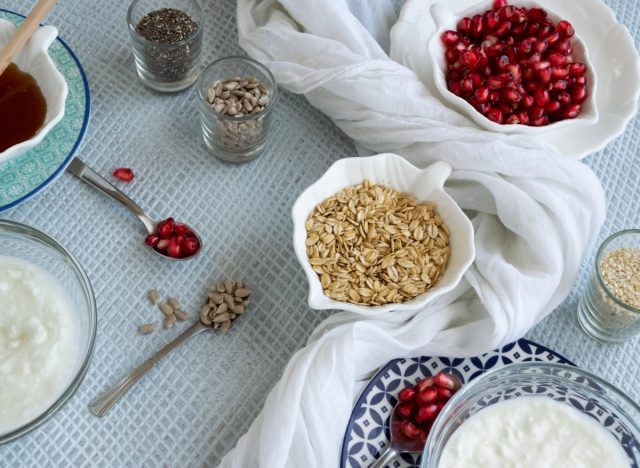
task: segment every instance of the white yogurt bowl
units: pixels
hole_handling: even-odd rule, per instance
[[[348,311],[370,316],[382,314],[392,310],[401,311],[412,311],[420,309],[433,300],[454,288],[475,258],[474,233],[471,222],[456,203],[445,191],[443,186],[451,171],[451,166],[444,162],[437,162],[424,169],[417,168],[398,155],[387,153],[369,157],[358,157],[342,159],[334,163],[321,178],[303,192],[296,201],[292,210],[294,229],[294,249],[298,260],[304,269],[309,285],[308,305],[315,310],[335,309]],[[327,198],[347,187],[359,184],[366,179],[373,183],[385,185],[404,193],[412,195],[419,201],[429,201],[437,203],[436,210],[450,230],[450,241],[451,253],[447,267],[437,284],[412,300],[399,304],[388,304],[380,306],[365,306],[334,300],[325,295],[317,273],[313,269],[308,259],[305,242],[307,237],[305,223],[315,207]]]
[[[598,113],[595,103],[595,99],[597,88],[597,78],[587,50],[577,30],[572,39],[574,60],[587,64],[587,86],[589,93],[587,100],[583,103],[582,111],[578,117],[559,121],[543,126],[538,127],[516,124],[499,124],[490,120],[479,112],[467,101],[448,90],[445,73],[446,66],[444,45],[441,40],[442,33],[447,30],[456,30],[457,22],[462,18],[484,13],[492,8],[493,0],[464,0],[456,2],[438,3],[431,5],[430,14],[436,26],[436,31],[428,43],[428,51],[433,65],[432,69],[435,86],[446,104],[467,116],[479,126],[487,130],[502,133],[516,133],[534,135],[565,128],[587,126],[595,124],[598,120]],[[563,19],[572,22],[570,18],[561,17],[547,6],[530,0],[515,0],[512,5],[530,8],[535,7],[544,8],[548,13],[548,17],[556,23]]]
[[[13,61],[21,70],[32,75],[41,89],[47,104],[47,110],[44,123],[32,138],[10,147],[0,153],[0,163],[9,161],[21,155],[40,144],[45,137],[64,116],[68,88],[66,82],[48,54],[48,49],[58,35],[58,30],[52,26],[43,26],[33,35],[29,41],[18,54]],[[0,19],[0,50],[15,33],[17,27],[9,21]]]
[[[43,233],[26,225],[6,220],[0,220],[0,256],[8,256],[29,262],[52,276],[62,287],[71,303],[70,317],[74,324],[74,333],[76,340],[75,352],[64,370],[65,380],[60,380],[61,384],[56,386],[55,391],[35,389],[31,395],[47,395],[40,406],[29,410],[30,420],[22,421],[27,416],[18,418],[15,423],[5,420],[0,431],[0,445],[15,439],[38,427],[60,410],[76,391],[85,376],[93,351],[96,332],[97,319],[95,298],[88,278],[77,261],[60,243]],[[7,378],[15,377],[11,364],[8,369],[0,369],[0,380],[3,372],[10,373]],[[30,327],[22,327],[29,335],[36,329],[42,328],[38,323]],[[0,336],[11,335],[11,330],[0,330]],[[18,341],[32,339],[21,335]],[[7,403],[0,400],[0,406]],[[31,396],[26,392],[25,399]]]

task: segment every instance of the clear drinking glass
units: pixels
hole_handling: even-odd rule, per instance
[[[277,98],[277,88],[275,80],[270,72],[265,66],[254,60],[246,57],[233,56],[217,60],[204,69],[198,81],[197,87],[201,102],[200,107],[202,132],[204,141],[208,148],[219,158],[227,162],[236,163],[244,163],[254,160],[264,151],[267,141],[271,118],[271,113]],[[259,112],[252,115],[232,116],[217,112],[207,99],[209,90],[217,80],[223,81],[232,77],[238,77],[242,79],[249,77],[255,77],[267,88],[269,95],[269,103]]]
[[[137,73],[143,83],[153,89],[163,92],[175,92],[183,90],[192,85],[197,79],[201,63],[201,56],[203,36],[203,16],[201,7],[196,0],[135,0],[129,8],[127,18],[128,26],[131,38]],[[159,10],[164,8],[171,8],[183,11],[191,17],[197,24],[197,28],[193,34],[182,41],[170,43],[161,43],[148,40],[137,32],[136,28],[141,19],[150,12]]]
[[[601,269],[602,260],[611,252],[621,248],[640,249],[640,230],[634,229],[619,232],[612,235],[604,241],[597,252],[594,269],[578,307],[578,317],[580,325],[589,335],[606,342],[619,343],[640,332],[640,310],[622,301],[605,283]],[[631,277],[627,280],[636,284],[640,281],[638,277]]]

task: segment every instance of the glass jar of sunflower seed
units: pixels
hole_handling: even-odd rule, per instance
[[[233,56],[217,60],[204,69],[200,76],[197,86],[200,99],[201,124],[204,142],[214,155],[224,161],[238,164],[254,160],[263,152],[267,143],[273,108],[277,97],[277,88],[274,78],[268,69],[257,61],[245,57]]]
[[[129,32],[131,37],[136,68],[139,77],[144,84],[155,90],[163,92],[175,92],[183,90],[194,84],[200,71],[203,36],[203,16],[201,7],[197,0],[134,0],[128,11],[127,19]]]
[[[612,235],[605,240],[598,250],[593,272],[578,306],[578,317],[580,325],[589,335],[606,342],[619,343],[640,332],[640,229],[620,231]]]

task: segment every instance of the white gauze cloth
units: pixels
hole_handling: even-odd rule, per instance
[[[583,256],[604,221],[604,198],[600,183],[588,167],[531,138],[498,135],[477,129],[464,117],[440,104],[410,69],[388,57],[389,29],[395,18],[388,0],[238,0],[238,24],[240,43],[249,55],[267,65],[280,85],[293,92],[305,94],[310,103],[328,115],[364,152],[396,152],[421,167],[443,159],[455,169],[445,187],[470,217],[475,228],[476,260],[456,289],[414,314],[394,312],[375,319],[338,312],[316,328],[306,347],[295,354],[267,398],[263,410],[233,450],[221,461],[221,467],[338,467],[342,437],[363,377],[393,358],[416,355],[468,356],[482,353],[519,338],[555,308],[566,297],[574,284]]]

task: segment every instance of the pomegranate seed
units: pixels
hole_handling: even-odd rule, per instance
[[[420,443],[424,445],[427,439],[429,431],[431,427],[430,425],[428,430],[421,430],[418,438],[420,441]]]
[[[194,254],[199,250],[200,246],[198,239],[194,236],[195,237],[189,237],[185,236],[180,242],[180,248],[184,257],[190,256]]]
[[[542,59],[542,57],[540,53],[536,52],[532,54],[527,61],[527,62],[530,66],[534,66],[537,62],[538,64]]]
[[[553,67],[551,70],[551,74],[552,78],[559,79],[563,79],[568,78],[569,74],[569,65],[564,65],[566,66],[557,67]]]
[[[121,180],[125,182],[129,182],[133,180],[134,176],[134,175],[133,171],[129,168],[122,167],[114,170],[113,175],[116,178]]]
[[[406,403],[401,403],[396,409],[398,415],[405,419],[409,419],[412,415],[416,408],[416,407],[415,403],[411,402],[404,402]]]
[[[463,94],[464,95],[470,95],[474,90],[473,81],[468,77],[463,78],[460,83]]]
[[[550,68],[551,65],[549,61],[543,60],[536,62],[532,64],[532,68],[536,71],[540,71],[545,69]]]
[[[547,49],[549,45],[545,40],[541,40],[543,41],[536,41],[533,47],[534,51],[540,54],[543,54]]]
[[[579,84],[586,84],[586,77],[584,76],[574,77],[574,83]]]
[[[531,8],[528,10],[528,14],[529,18],[535,21],[542,22],[547,18],[547,13],[544,9],[538,8]]]
[[[462,89],[459,81],[456,80],[452,80],[448,82],[448,89],[453,93],[458,96],[462,96]]]
[[[416,422],[420,422],[419,423],[430,420],[434,420],[438,414],[439,409],[437,404],[430,404],[430,405],[419,408],[416,417]]]
[[[569,83],[565,80],[562,79],[554,81],[551,84],[551,89],[554,90],[558,90],[562,91],[567,89]]]
[[[438,397],[437,389],[434,385],[417,394],[416,399],[417,403],[421,406],[425,405],[434,401]]]
[[[536,22],[531,22],[528,24],[527,31],[527,35],[533,37],[537,37],[537,34],[540,28],[540,24]]]
[[[413,388],[409,387],[408,387],[406,388],[405,388],[399,393],[398,398],[401,402],[405,402],[413,399],[416,393],[416,392]]]
[[[486,54],[490,57],[494,57],[498,56],[502,54],[506,46],[506,44],[499,42],[498,42],[486,48]]]
[[[550,115],[554,114],[560,110],[562,106],[561,105],[559,101],[550,101],[545,107],[545,112]]]
[[[502,111],[496,108],[490,108],[487,112],[486,117],[490,120],[496,123],[501,124],[503,121],[503,115]]]
[[[524,111],[518,114],[518,119],[521,125],[528,125],[530,122],[529,116],[526,111],[525,113]]]
[[[503,93],[503,96],[505,100],[511,103],[517,103],[521,101],[523,96],[519,93],[513,88],[506,88]]]
[[[510,64],[510,65],[506,67],[506,71],[511,74],[512,78],[512,80],[516,82],[520,82],[522,75],[522,73],[520,65],[516,64]]]
[[[498,16],[502,19],[509,19],[513,17],[515,13],[515,7],[510,5],[506,5],[498,10]]]
[[[189,229],[187,225],[182,223],[176,223],[175,222],[173,231],[177,234],[179,235],[183,235],[187,233]]]
[[[532,121],[540,118],[544,115],[545,111],[543,107],[542,107],[537,106],[532,108],[529,112],[529,116]]]
[[[580,104],[574,104],[569,107],[562,112],[562,117],[565,119],[571,119],[575,118],[581,113],[582,107]]]
[[[180,258],[181,254],[180,245],[180,243],[177,237],[172,237],[169,241],[169,245],[167,248],[167,253],[170,257],[175,258]]]
[[[563,38],[568,38],[572,37],[575,33],[575,31],[573,27],[569,22],[565,20],[562,20],[558,22],[557,26],[557,30]]]
[[[488,31],[492,31],[495,30],[500,20],[498,16],[495,12],[487,12],[484,16],[485,29]]]
[[[508,5],[508,0],[494,0],[492,8],[495,11],[500,9]]]
[[[524,95],[520,104],[522,108],[528,108],[532,107],[535,101],[532,95],[526,95],[525,96]]]
[[[550,83],[552,79],[552,72],[551,68],[545,68],[547,69],[540,70],[538,73],[538,78],[541,83],[544,84]]]
[[[474,105],[475,109],[483,115],[485,115],[489,108],[489,105],[486,103],[482,103],[480,104]]]
[[[501,97],[501,93],[497,90],[494,90],[490,92],[489,102],[496,103],[500,101]]]
[[[159,236],[153,234],[149,234],[145,239],[145,243],[150,246],[155,247],[158,243],[160,240]]]
[[[158,223],[156,230],[158,236],[162,239],[167,239],[171,237],[173,233],[174,227],[174,219],[170,217]]]
[[[411,439],[413,439],[419,437],[420,433],[420,429],[419,429],[412,423],[408,421],[403,421],[400,426],[401,430],[405,436]]]
[[[495,30],[495,33],[498,38],[506,36],[510,31],[511,29],[511,23],[507,21],[504,21],[499,24]]]
[[[583,63],[576,62],[569,65],[569,71],[571,76],[581,76],[585,74],[586,72],[586,65]]]
[[[553,32],[553,28],[552,27],[547,25],[542,25],[538,31],[537,36],[539,39],[543,39]]]
[[[570,94],[567,92],[563,91],[558,94],[557,99],[561,104],[565,107],[569,106],[572,102]]]
[[[507,124],[519,124],[520,122],[517,114],[512,114],[508,116],[504,123]]]
[[[482,86],[484,87],[479,87],[474,93],[474,98],[476,102],[476,103],[481,104],[485,103],[489,100],[489,96],[490,92],[489,88]]]
[[[474,70],[479,64],[480,56],[476,51],[472,50],[466,50],[461,52],[460,57],[460,61],[464,67]]]
[[[456,44],[459,40],[460,36],[456,31],[448,30],[444,32],[443,32],[441,36],[441,39],[443,43],[447,46],[452,46]]]
[[[463,17],[457,24],[457,29],[460,33],[464,34],[468,34],[471,32],[472,22],[471,18],[467,17]]]
[[[501,71],[505,71],[506,69],[510,64],[510,63],[509,59],[507,55],[501,55],[495,62],[497,69]]]
[[[538,106],[543,107],[545,106],[549,103],[550,99],[549,91],[543,88],[538,88],[534,94],[534,98]]]
[[[549,121],[547,116],[545,115],[538,119],[536,119],[531,121],[531,125],[534,126],[543,126],[548,125]]]
[[[478,37],[481,35],[484,29],[483,23],[483,19],[481,15],[475,15],[472,19],[472,23],[471,30],[470,34],[473,36]]]
[[[457,376],[453,374],[449,374],[441,371],[434,376],[434,383],[439,386],[454,390],[459,389],[462,385],[461,381]]]
[[[456,62],[459,58],[459,51],[455,49],[449,49],[445,52],[445,56],[447,63],[451,63]]]
[[[560,67],[566,65],[567,61],[567,57],[564,55],[558,52],[553,52],[549,54],[548,54],[546,58],[550,63],[552,67]]]
[[[438,386],[440,387],[437,387],[438,398],[442,399],[446,401],[450,399],[456,391],[443,387]],[[517,123],[517,116],[513,114],[507,118],[505,122],[506,123]],[[515,118],[516,122],[509,122],[509,120],[513,120]]]
[[[427,378],[420,380],[414,387],[415,391],[419,393],[430,387],[434,386],[434,381],[432,377],[427,377]]]
[[[515,36],[521,36],[525,34],[527,26],[528,26],[527,23],[519,23],[517,24],[511,28],[511,34]]]
[[[503,116],[503,120],[508,117],[513,109],[512,110],[512,105],[509,104],[504,102],[500,102],[499,104],[498,102],[497,108],[502,112]]]
[[[556,31],[554,31],[544,38],[543,42],[549,45],[552,45],[558,42],[561,38],[560,33]]]
[[[156,245],[156,250],[160,251],[164,251],[168,248],[170,241],[169,239],[161,239]]]
[[[565,39],[558,42],[554,45],[554,50],[561,54],[568,55],[571,53],[571,43],[569,39]]]
[[[472,71],[474,72],[469,73],[468,77],[471,79],[475,89],[476,88],[477,88],[484,84],[484,79],[480,73],[476,71]]]
[[[529,37],[529,38],[524,39],[518,46],[518,52],[522,55],[527,55],[531,53],[537,40],[537,39]]]

